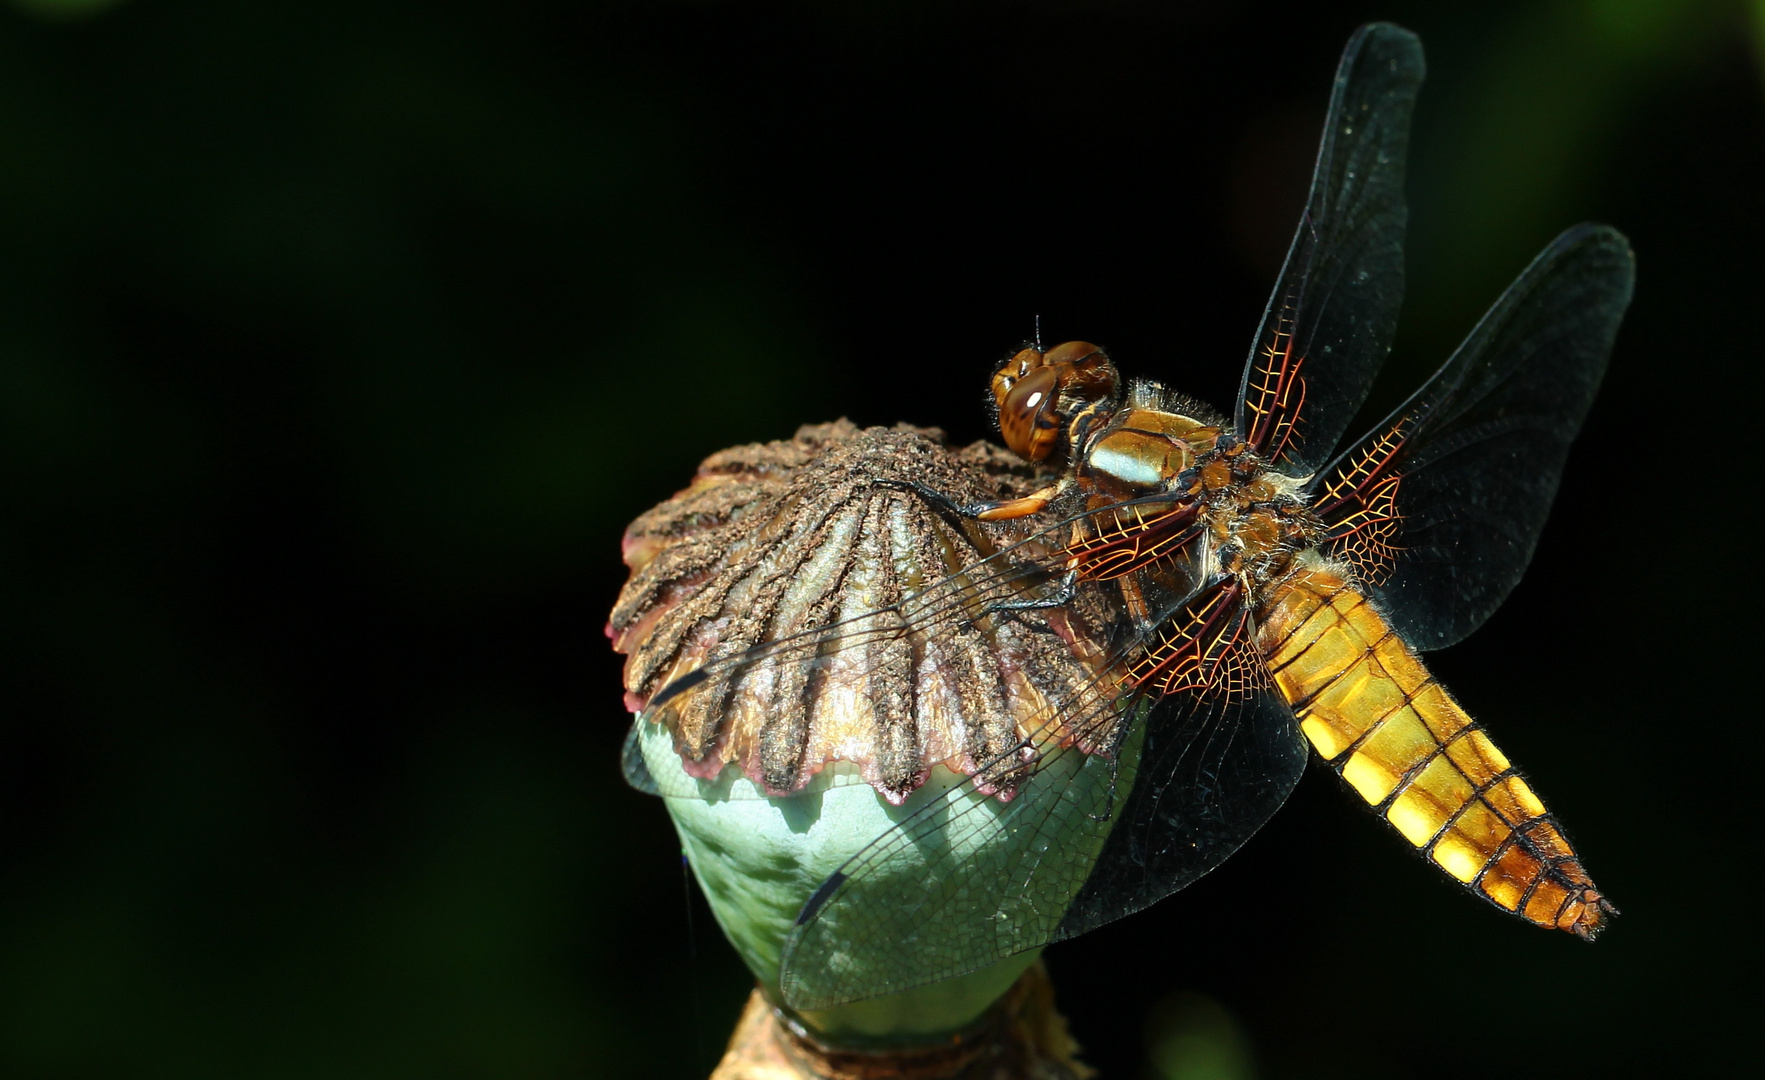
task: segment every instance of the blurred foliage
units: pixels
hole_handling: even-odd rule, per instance
[[[1172,994],[1154,1003],[1148,1013],[1146,1040],[1148,1061],[1153,1073],[1161,1080],[1254,1080],[1255,1072],[1251,1050],[1240,1026],[1224,1008],[1208,997],[1193,992]]]
[[[74,20],[97,16],[119,5],[124,0],[10,0],[20,12],[50,21]]]
[[[1242,1027],[1263,1076],[1410,1076],[1441,1016],[1493,996],[1489,1031],[1541,1016],[1526,1060],[1556,1074],[1718,1070],[1744,1028],[1728,996],[1755,933],[1725,913],[1747,883],[1740,747],[1756,710],[1739,690],[1749,632],[1719,573],[1745,573],[1745,424],[1719,407],[1760,392],[1749,319],[1765,281],[1765,118],[1758,67],[1765,8],[1733,2],[1113,4],[263,4],[154,0],[114,6],[15,0],[0,17],[0,638],[7,657],[0,766],[0,1071],[17,1077],[690,1076],[708,1072],[746,992],[744,974],[688,891],[662,809],[618,785],[619,674],[599,629],[619,583],[622,523],[682,484],[708,451],[838,416],[937,423],[978,438],[984,369],[1042,318],[1050,336],[1102,339],[1128,369],[1224,403],[1302,191],[1331,66],[1354,24],[1389,17],[1417,29],[1430,55],[1412,169],[1411,294],[1386,400],[1439,360],[1532,252],[1575,219],[1609,219],[1636,240],[1639,296],[1532,575],[1490,627],[1435,666],[1562,812],[1625,916],[1593,950],[1503,921],[1436,879],[1321,776],[1227,868],[1151,912],[1049,953],[1064,1008],[1110,1076],[1147,1068],[1147,1010],[1171,991],[1202,990]],[[1431,1075],[1487,1075],[1484,1060],[1457,1035]]]

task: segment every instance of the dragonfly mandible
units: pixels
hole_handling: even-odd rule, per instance
[[[1615,911],[1535,791],[1418,656],[1461,640],[1493,612],[1522,576],[1552,502],[1569,448],[1595,395],[1633,286],[1633,258],[1624,237],[1606,226],[1577,225],[1553,241],[1502,295],[1451,357],[1403,404],[1360,439],[1342,439],[1390,348],[1403,288],[1404,165],[1412,107],[1424,74],[1420,44],[1407,30],[1379,23],[1356,32],[1339,64],[1308,201],[1246,362],[1237,402],[1228,417],[1148,379],[1125,383],[1105,350],[1085,342],[1023,346],[995,372],[990,389],[1008,449],[1042,471],[1039,487],[1007,498],[962,500],[924,480],[884,479],[964,530],[1001,529],[996,551],[877,610],[853,613],[831,604],[815,626],[673,670],[644,701],[627,747],[627,778],[645,790],[701,799],[724,761],[709,753],[734,702],[810,726],[806,688],[888,645],[920,658],[980,626],[1035,620],[1084,653],[1083,676],[1041,680],[1026,664],[1013,669],[1038,705],[961,757],[966,778],[860,849],[806,901],[784,948],[780,990],[792,1007],[817,1008],[930,983],[1084,931],[1148,905],[1202,876],[1244,843],[1285,800],[1314,752],[1425,858],[1484,900],[1533,924],[1592,938]],[[889,869],[923,857],[933,835],[994,839],[968,864],[905,891]],[[672,732],[694,779],[670,787],[632,749],[652,724]],[[814,762],[750,768],[763,795],[785,795],[811,782]],[[895,802],[925,778],[911,767],[876,786]],[[1102,761],[1108,783],[1073,783],[1074,770]]]

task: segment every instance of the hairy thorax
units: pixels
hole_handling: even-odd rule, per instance
[[[1291,569],[1295,555],[1318,542],[1323,529],[1297,496],[1298,482],[1268,468],[1248,443],[1225,433],[1223,421],[1207,407],[1144,380],[1133,385],[1128,401],[1079,449],[1073,475],[1092,509],[1123,502],[1133,504],[1140,520],[1154,507],[1201,529],[1204,574],[1226,573],[1240,578],[1252,595]]]

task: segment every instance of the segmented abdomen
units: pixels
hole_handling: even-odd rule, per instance
[[[1614,909],[1595,888],[1552,816],[1504,756],[1364,597],[1328,568],[1301,569],[1272,589],[1259,618],[1259,642],[1271,673],[1315,749],[1375,810],[1430,860],[1479,895],[1533,923],[1591,937]]]

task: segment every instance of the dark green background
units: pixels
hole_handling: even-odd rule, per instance
[[[746,976],[686,888],[663,808],[621,786],[619,668],[600,631],[619,584],[622,523],[684,484],[705,453],[833,417],[940,424],[964,440],[984,435],[980,391],[991,364],[1032,331],[1104,342],[1123,366],[1226,405],[1303,189],[1336,55],[1356,23],[1389,17],[1419,31],[1430,57],[1411,169],[1410,296],[1383,403],[1415,383],[1552,234],[1583,218],[1619,225],[1638,250],[1638,297],[1530,576],[1485,630],[1434,665],[1562,814],[1623,916],[1594,948],[1499,917],[1419,861],[1321,769],[1225,869],[1151,911],[1049,953],[1076,1034],[1113,1078],[1137,1075],[1152,1003],[1191,990],[1224,1006],[1266,1077],[1709,1075],[1727,1060],[1756,1012],[1736,988],[1755,974],[1757,453],[1765,200],[1760,8],[1694,0],[1330,3],[269,3],[15,0],[0,17],[0,1074],[24,1077],[690,1077],[708,1072],[745,992]]]

